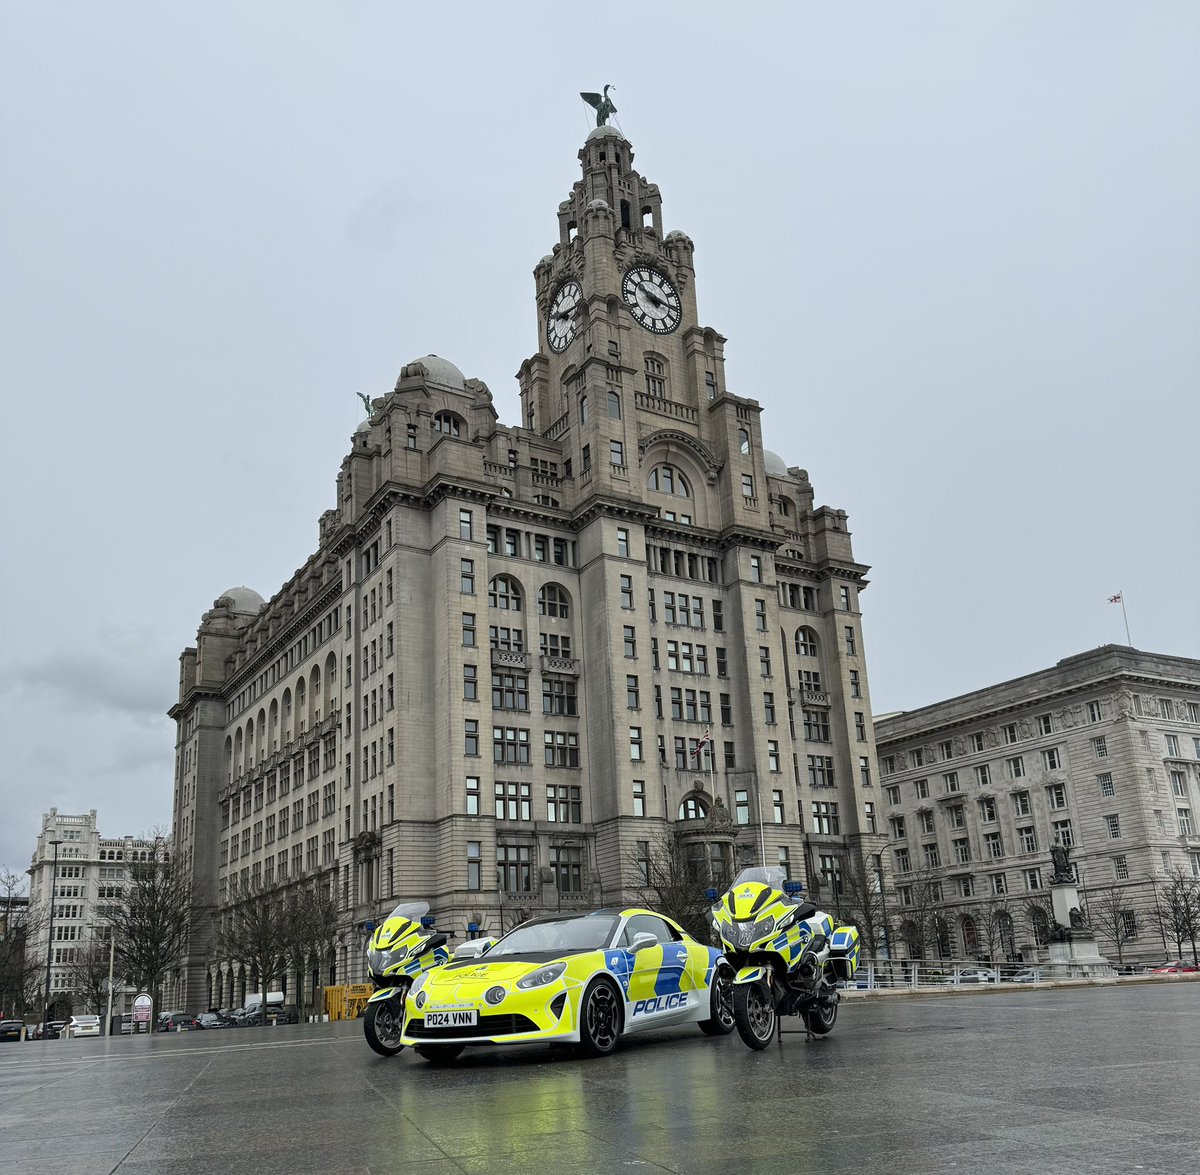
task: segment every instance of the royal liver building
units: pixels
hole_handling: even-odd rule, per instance
[[[678,853],[702,888],[743,860],[780,862],[821,896],[853,860],[877,862],[875,759],[860,607],[866,567],[854,560],[845,511],[817,504],[807,474],[764,449],[760,403],[736,394],[725,369],[722,335],[698,322],[693,240],[680,231],[664,232],[660,190],[634,170],[632,146],[613,126],[598,126],[579,152],[581,175],[558,210],[554,248],[534,269],[539,340],[519,372],[522,421],[502,425],[487,386],[434,355],[404,365],[394,389],[373,399],[337,475],[336,505],[321,517],[318,548],[268,602],[244,587],[224,592],[202,618],[195,646],[182,653],[173,831],[201,907],[218,908],[238,888],[318,882],[335,893],[344,927],[318,980],[358,978],[364,927],[401,899],[428,899],[439,926],[456,935],[495,932],[539,911],[639,899],[656,858]],[[237,998],[201,917],[185,972],[181,1006]]]

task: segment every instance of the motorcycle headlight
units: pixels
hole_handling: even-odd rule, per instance
[[[370,947],[367,951],[367,961],[369,974],[382,976],[391,958],[391,952],[374,947]]]
[[[566,964],[560,962],[543,967],[525,976],[516,982],[516,986],[521,989],[526,990],[550,984],[560,978],[566,970]]]

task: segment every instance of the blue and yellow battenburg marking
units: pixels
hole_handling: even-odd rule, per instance
[[[578,1039],[579,1003],[588,985],[597,975],[608,974],[616,981],[627,1003],[629,1021],[647,1022],[660,1014],[695,1007],[697,1018],[708,1018],[708,992],[723,951],[686,938],[668,943],[648,945],[636,952],[619,947],[563,957],[564,973],[550,984],[528,989],[518,988],[515,982],[530,972],[530,963],[481,960],[471,969],[453,965],[432,970],[422,989],[421,1010],[408,1001],[402,1039],[406,1044],[420,1043],[421,1038],[410,1035],[410,1021],[423,1021],[423,1008],[476,1008],[483,1026],[484,1017],[524,1018],[533,1025],[531,1032],[497,1031],[504,1041],[516,1043],[541,1039]],[[495,1040],[497,1036],[485,1031],[465,1030],[462,1036]],[[497,1003],[485,1000],[485,993],[502,987],[504,995]],[[624,916],[648,911],[622,910]]]

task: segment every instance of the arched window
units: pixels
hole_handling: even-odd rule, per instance
[[[1046,946],[1049,941],[1050,929],[1049,918],[1045,910],[1035,906],[1031,911],[1030,918],[1036,944],[1040,947]]]
[[[687,498],[691,497],[690,487],[683,473],[675,467],[668,464],[663,464],[653,468],[650,473],[648,481],[648,488],[662,493],[675,495]]]
[[[569,598],[565,589],[559,585],[551,583],[544,586],[539,593],[538,602],[539,615],[565,620],[569,618]]]
[[[449,436],[458,437],[462,436],[462,419],[454,413],[447,411],[442,411],[435,414],[431,420],[431,427],[433,431],[442,433]]]
[[[1008,912],[1001,910],[996,917],[996,924],[1001,950],[1006,958],[1011,959],[1015,953],[1015,939],[1013,919]]]
[[[741,454],[749,454],[750,448],[750,439],[748,430],[739,427],[738,435],[739,450]]]
[[[924,941],[919,929],[913,921],[905,921],[901,927],[901,935],[904,941],[910,958],[916,960],[924,959]]]
[[[707,818],[708,812],[707,805],[699,795],[691,795],[684,798],[678,810],[678,818],[682,820],[694,820]]]
[[[968,915],[963,917],[961,921],[961,930],[964,952],[968,956],[975,956],[979,948],[978,930],[974,918]]]
[[[818,644],[815,632],[807,626],[802,626],[797,629],[795,636],[795,650],[798,656],[816,658],[818,654]]]
[[[517,581],[508,575],[501,575],[492,578],[489,584],[488,596],[489,606],[501,610],[519,612],[523,609],[521,588]]]

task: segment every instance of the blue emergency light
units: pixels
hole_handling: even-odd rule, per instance
[[[804,887],[800,881],[789,880],[784,883],[783,889],[785,893],[789,895],[797,895],[803,893]]]

